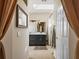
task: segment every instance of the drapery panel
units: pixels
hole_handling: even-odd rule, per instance
[[[2,42],[0,42],[0,59],[6,59],[4,48]]]
[[[15,0],[0,0],[0,40],[2,40],[2,39],[7,31],[11,22],[13,14],[16,4],[17,1]],[[5,59],[5,54],[4,51],[5,53],[4,48],[2,42],[0,41],[0,59]]]
[[[66,15],[70,24],[71,24],[71,26],[74,30],[78,37],[79,37],[79,21],[77,15],[76,10],[74,6],[73,1],[76,1],[74,0],[61,0],[65,11],[66,13]]]
[[[75,32],[78,38],[79,38],[79,0],[61,0],[62,3],[67,17],[68,17],[68,20],[71,25],[72,28]],[[75,59],[79,59],[79,39],[77,39],[76,51],[75,58]],[[73,43],[72,42],[72,44],[73,44]]]
[[[16,0],[0,0],[0,7],[3,7],[1,8],[0,9],[0,40],[3,38],[7,30],[12,19],[11,20],[13,13],[16,3]],[[2,4],[1,5],[1,3],[2,3]]]

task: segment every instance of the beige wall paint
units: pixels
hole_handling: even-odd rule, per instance
[[[77,40],[78,38],[73,30],[70,28],[69,31],[69,59],[75,59],[75,52]]]

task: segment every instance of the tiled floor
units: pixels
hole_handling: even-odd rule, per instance
[[[55,59],[53,51],[54,50],[49,47],[46,48],[42,46],[37,47],[33,46],[31,47],[29,47],[29,59]],[[36,48],[38,49],[35,49]]]

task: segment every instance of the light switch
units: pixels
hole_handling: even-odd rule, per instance
[[[21,36],[20,32],[17,32],[17,37],[20,37]]]

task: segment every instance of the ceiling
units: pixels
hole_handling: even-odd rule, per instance
[[[53,13],[31,13],[29,16],[30,20],[44,20],[44,21],[48,19],[51,15]]]
[[[28,8],[30,13],[51,13],[55,11],[56,9],[56,7],[57,9],[60,4],[60,0],[28,0]],[[46,9],[48,8],[44,5],[51,5],[47,7],[53,8],[51,9]],[[40,5],[42,6],[39,6]],[[51,7],[52,6],[54,7]],[[37,7],[37,8],[36,9],[36,7]],[[41,8],[42,8],[42,9],[41,10]]]

